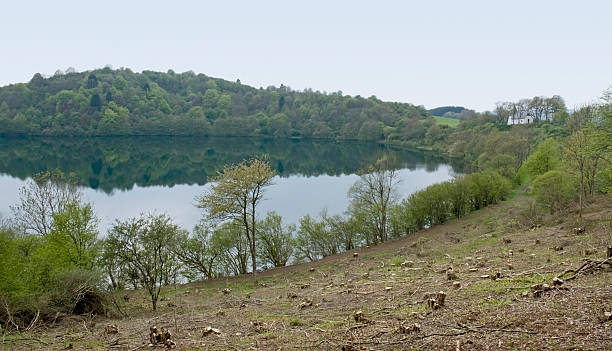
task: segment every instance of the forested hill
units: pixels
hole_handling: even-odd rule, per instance
[[[465,110],[466,110],[466,108],[461,106],[440,106],[442,107],[432,108],[434,109],[429,109],[428,112],[435,116],[442,116],[445,114],[451,112],[449,113],[459,114]]]
[[[86,72],[58,72],[50,79],[37,74],[27,83],[14,84],[0,88],[0,135],[62,135],[66,136],[113,135],[203,135],[297,137],[380,140],[392,133],[403,133],[405,129],[412,135],[415,129],[420,134],[424,134],[420,121],[430,115],[423,107],[406,103],[384,102],[373,96],[368,98],[346,96],[339,93],[323,93],[311,90],[295,91],[282,85],[278,87],[257,88],[200,74],[144,71],[139,74],[126,69],[105,68]]]

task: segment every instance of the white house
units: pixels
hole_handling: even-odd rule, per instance
[[[523,111],[519,112],[509,116],[507,124],[510,125],[524,124],[528,124],[533,123],[534,119],[533,116],[529,115],[526,111]]]

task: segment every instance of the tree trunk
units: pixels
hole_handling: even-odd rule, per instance
[[[255,206],[256,206],[254,202],[252,203],[251,226],[251,231],[252,231],[250,247],[252,263],[252,268],[254,276],[257,273],[256,256],[255,238],[256,232],[256,227]]]
[[[580,188],[579,205],[579,218],[582,219],[583,202],[584,186],[584,168],[582,165],[580,170],[581,172]]]

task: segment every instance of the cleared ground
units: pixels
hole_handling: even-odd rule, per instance
[[[600,197],[588,205],[579,224],[575,212],[554,216],[537,217],[531,213],[528,198],[519,195],[512,200],[481,210],[467,217],[379,246],[352,251],[316,262],[267,271],[256,276],[246,276],[166,288],[158,312],[153,313],[146,295],[140,292],[121,293],[116,300],[123,316],[115,308],[114,317],[63,317],[54,326],[42,327],[32,333],[3,335],[0,344],[5,349],[50,349],[148,350],[149,327],[170,328],[177,349],[186,350],[478,350],[612,350],[612,321],[606,319],[605,312],[612,311],[612,270],[605,260],[607,246],[612,245],[612,197]],[[435,309],[428,307],[429,294],[441,292],[445,294],[444,304]],[[552,279],[559,275],[565,282],[559,287],[553,287]],[[202,332],[208,327],[218,329],[206,335]],[[536,284],[549,284],[551,289]],[[583,232],[573,229],[580,226]]]

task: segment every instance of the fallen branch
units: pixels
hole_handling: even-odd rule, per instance
[[[376,291],[366,291],[364,292],[354,291],[355,294],[366,295],[368,295],[373,293]]]
[[[6,341],[14,342],[15,341],[35,341],[47,346],[50,344],[38,338],[32,337],[22,337],[24,338],[7,339]]]
[[[34,327],[38,320],[40,315],[40,310],[37,310],[37,312],[35,316],[31,322],[25,330],[25,331],[29,331],[30,330]]]
[[[524,333],[534,335],[539,333],[535,331],[518,330],[501,328],[486,328],[482,326],[477,326],[473,327],[467,326],[461,323],[457,323],[460,328],[464,328],[470,331],[479,332],[483,331],[488,332],[496,332],[517,333]]]
[[[578,275],[601,268],[605,264],[612,265],[612,257],[606,259],[601,261],[589,259],[584,259],[585,261],[577,270],[569,269],[560,274],[558,277],[561,278],[566,274],[573,272],[573,275],[565,279],[567,281],[575,279]]]
[[[531,272],[547,268],[558,266],[557,264],[551,264],[549,265],[545,265],[529,269],[519,273],[509,276],[509,280],[510,279],[527,274],[531,273]]]
[[[8,303],[3,299],[2,300],[8,319],[7,322],[11,324],[15,327],[16,331],[19,331],[19,327],[14,321],[12,317]]]

